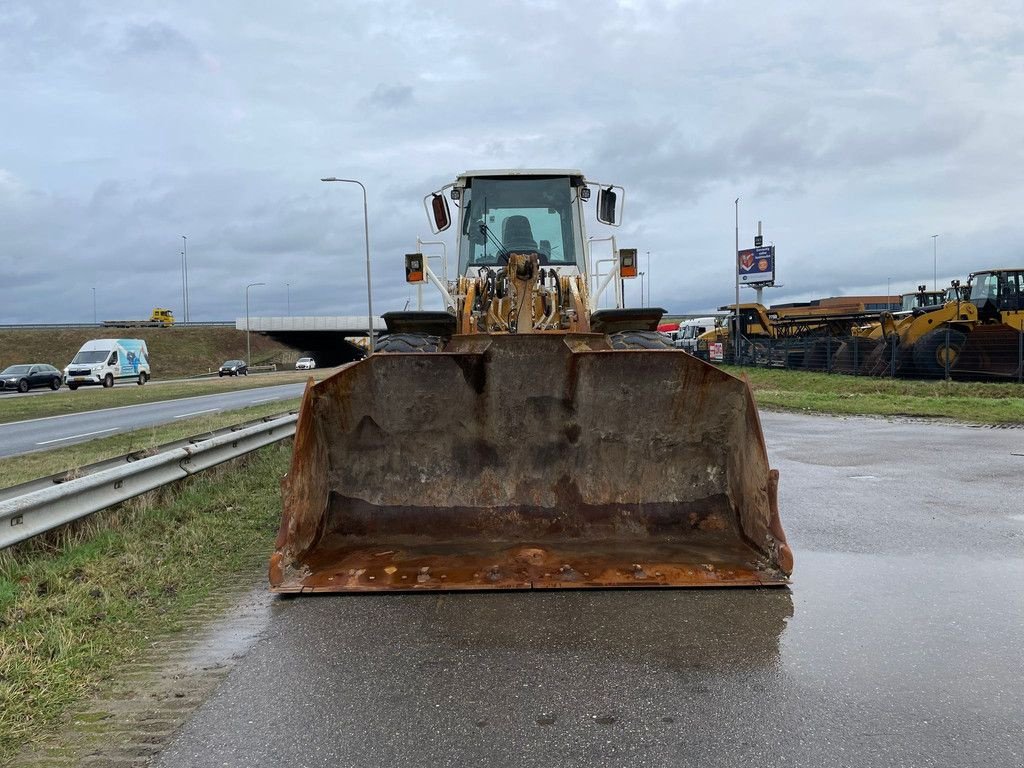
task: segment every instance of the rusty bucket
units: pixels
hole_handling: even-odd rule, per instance
[[[756,407],[747,383],[679,350],[611,350],[606,337],[595,333],[454,337],[442,353],[377,354],[305,389],[290,470],[283,483],[283,516],[270,568],[272,590],[283,592],[631,587],[713,587],[784,585],[793,562],[776,511],[777,472],[770,470]]]

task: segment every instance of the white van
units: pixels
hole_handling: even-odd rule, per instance
[[[695,351],[697,338],[706,332],[715,329],[720,323],[719,318],[712,316],[707,317],[690,319],[681,322],[674,341],[674,346],[692,353]]]
[[[64,379],[69,389],[76,390],[79,386],[100,385],[111,388],[115,382],[132,380],[143,386],[151,377],[148,351],[145,341],[137,339],[98,339],[88,341],[82,346],[71,362],[64,370]]]

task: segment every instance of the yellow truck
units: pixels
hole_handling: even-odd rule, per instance
[[[174,325],[175,321],[172,310],[158,307],[153,309],[151,314],[148,320],[105,320],[100,324],[104,327],[169,327]]]

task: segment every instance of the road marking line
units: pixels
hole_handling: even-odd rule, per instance
[[[36,445],[45,445],[57,442],[65,441],[109,432],[116,431],[120,428],[109,428],[107,429],[65,437],[45,441],[36,443]]]
[[[250,403],[261,403],[279,399],[281,398],[274,397],[270,398],[265,398],[253,400],[250,401]]]
[[[218,411],[221,409],[217,408],[210,408],[212,409],[207,409],[185,414],[175,416],[174,418],[177,419],[184,418],[196,415]]]
[[[136,408],[143,408],[154,405],[172,403],[204,398],[219,397],[245,391],[245,389],[275,389],[289,387],[304,387],[306,382],[293,382],[293,383],[270,385],[263,387],[253,387],[208,394],[139,403],[129,405],[83,411],[66,414],[61,414],[0,423],[0,427],[22,424],[55,419],[71,418],[86,413],[94,414]],[[339,367],[339,371],[356,363],[349,363]],[[71,396],[69,391],[66,396]]]

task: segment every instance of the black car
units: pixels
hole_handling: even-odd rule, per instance
[[[24,364],[9,366],[0,373],[0,390],[16,390],[22,393],[28,392],[30,388],[48,387],[54,390],[58,390],[62,383],[62,373],[53,366],[45,364]]]
[[[232,375],[230,376],[247,375],[247,363],[241,360],[228,360],[219,368],[219,376]]]

